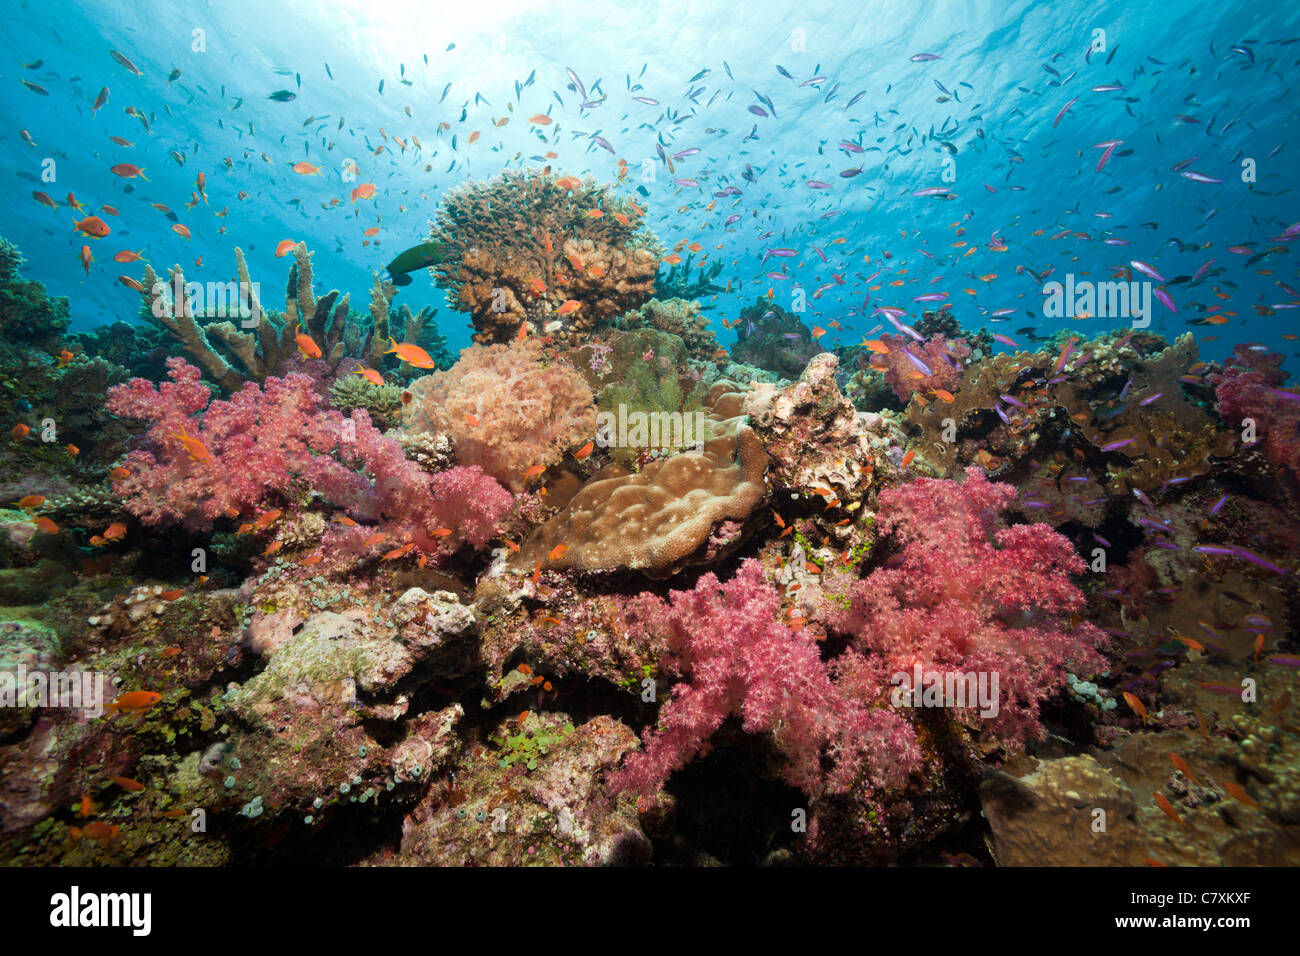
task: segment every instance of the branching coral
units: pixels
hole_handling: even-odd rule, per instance
[[[286,364],[298,354],[297,332],[309,335],[321,352],[321,359],[333,370],[346,354],[349,296],[332,291],[318,299],[314,296],[311,254],[301,242],[293,248],[294,261],[287,281],[285,313],[264,309],[248,271],[242,250],[236,247],[237,281],[204,285],[199,293],[188,287],[180,265],[173,266],[164,282],[146,265],[143,283],[141,316],[150,323],[167,331],[193,361],[226,392],[234,392],[249,379],[260,381],[283,372]],[[387,306],[394,288],[376,280],[372,298],[381,303],[386,325],[373,330],[381,336],[386,329]],[[362,351],[384,350],[386,339],[371,338]],[[204,301],[215,295],[220,301]]]
[[[523,472],[532,466],[558,463],[566,451],[594,435],[597,420],[592,393],[580,375],[570,368],[557,364],[543,365],[540,344],[535,338],[506,345],[476,346],[464,351],[459,361],[450,370],[421,377],[409,387],[403,423],[408,434],[447,432],[454,438],[459,463],[477,465],[512,489],[521,490],[524,484]]]
[[[247,516],[270,502],[301,503],[313,492],[361,520],[381,522],[386,536],[395,543],[414,542],[422,551],[436,551],[440,528],[452,529],[445,542],[484,545],[512,501],[510,494],[476,468],[461,468],[431,476],[403,457],[401,444],[376,430],[363,410],[346,419],[336,410],[324,410],[310,378],[292,374],[283,379],[268,378],[261,387],[250,382],[227,401],[215,400],[201,383],[199,370],[178,357],[168,360],[169,381],[159,386],[139,378],[109,390],[109,411],[149,422],[147,449],[130,452],[124,463],[128,475],[115,481],[114,491],[126,499],[126,508],[145,524],[179,522],[193,529],[209,529],[219,517]]]
[[[875,784],[900,783],[921,758],[910,729],[894,711],[871,707],[839,690],[822,660],[817,643],[806,630],[792,630],[777,619],[782,600],[757,561],[745,561],[735,578],[723,584],[711,573],[702,576],[692,591],[671,592],[668,602],[647,592],[628,601],[624,607],[628,626],[645,644],[666,643],[668,650],[659,665],[665,672],[688,679],[674,687],[672,697],[661,707],[657,729],[644,734],[644,750],[630,755],[612,783],[613,789],[655,794],[671,774],[703,750],[727,717],[739,715],[744,732],[771,733],[783,758],[782,777],[811,796],[848,789],[860,772],[864,758]]]
[[[539,327],[559,321],[563,332],[574,340],[589,334],[599,320],[608,319],[640,304],[652,294],[658,261],[655,242],[643,225],[644,209],[614,195],[607,186],[531,169],[525,172],[508,171],[489,181],[468,183],[447,193],[432,225],[431,239],[441,247],[441,260],[430,267],[448,293],[449,304],[472,315],[478,344],[510,341],[525,320]],[[560,306],[570,299],[580,304],[576,311],[560,315]]]
[[[671,264],[666,274],[656,276],[655,285],[655,296],[660,299],[677,298],[688,300],[694,300],[724,291],[723,287],[713,282],[721,273],[723,266],[722,259],[715,259],[710,266],[699,265],[696,280],[691,281],[690,274],[693,267],[694,253],[688,252],[686,258],[679,263]]]

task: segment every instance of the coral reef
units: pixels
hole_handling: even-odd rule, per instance
[[[66,297],[49,297],[42,282],[21,278],[19,274],[25,261],[19,249],[10,241],[0,237],[0,340],[6,351],[16,348],[54,352],[62,335],[67,331],[70,321],[69,303]]]
[[[178,521],[193,529],[209,529],[218,518],[252,517],[254,511],[274,502],[305,504],[305,493],[314,492],[363,521],[382,521],[382,537],[435,553],[440,530],[447,530],[446,545],[464,541],[481,548],[494,532],[495,524],[509,506],[510,495],[476,468],[461,468],[431,476],[405,458],[400,443],[377,432],[363,410],[346,419],[336,411],[323,411],[310,379],[299,374],[245,386],[228,401],[214,400],[201,384],[199,370],[178,358],[168,361],[170,381],[158,387],[139,378],[110,390],[109,409],[118,415],[149,421],[148,450],[133,451],[122,465],[127,474],[114,480],[114,491],[126,498],[126,508],[147,525]]]
[[[1269,459],[1278,469],[1289,471],[1292,480],[1300,480],[1300,443],[1295,439],[1300,431],[1300,394],[1283,386],[1289,374],[1281,370],[1283,356],[1258,345],[1239,344],[1221,372],[1206,377],[1215,388],[1219,414],[1230,426],[1246,429],[1252,426]]]

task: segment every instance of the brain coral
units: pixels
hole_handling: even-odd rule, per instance
[[[708,437],[700,453],[686,452],[653,462],[634,474],[616,465],[602,470],[590,479],[562,510],[532,535],[513,561],[518,570],[532,569],[539,558],[545,567],[597,571],[630,568],[662,576],[706,542],[716,522],[745,519],[766,496],[764,475],[769,459],[754,432],[745,424],[744,395],[730,383],[718,382],[704,398]],[[569,549],[553,559],[553,549],[564,544]]]
[[[447,291],[450,305],[471,314],[479,344],[510,341],[525,320],[539,326],[562,322],[554,334],[578,342],[593,330],[598,320],[611,318],[641,304],[653,294],[658,261],[655,238],[643,227],[643,208],[613,195],[607,187],[569,177],[558,178],[545,171],[507,172],[487,182],[471,182],[447,193],[432,225],[431,239],[442,247],[442,260],[431,267]],[[579,307],[561,316],[559,308],[572,299]]]
[[[513,490],[520,491],[524,485],[522,472],[533,466],[558,463],[566,450],[593,436],[596,428],[596,412],[592,392],[580,375],[570,367],[540,362],[541,342],[531,339],[506,345],[478,346],[465,350],[453,368],[416,379],[404,395],[403,425],[409,437],[424,433],[449,433],[455,442],[458,463],[478,466]]]

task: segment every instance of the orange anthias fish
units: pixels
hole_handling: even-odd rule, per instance
[[[320,359],[323,355],[320,348],[310,336],[301,331],[301,324],[299,324],[295,335],[296,343],[301,356],[305,359]]]
[[[1176,753],[1171,751],[1169,755],[1173,766],[1182,773],[1185,777],[1194,782],[1196,778],[1192,772],[1190,767],[1183,758]]]
[[[208,451],[202,441],[187,434],[183,424],[180,432],[171,434],[180,440],[193,461],[206,462],[210,460]]]
[[[49,534],[58,534],[60,529],[57,524],[51,519],[44,516],[34,518],[34,523],[38,531]]]
[[[568,315],[576,311],[581,307],[581,303],[573,299],[569,299],[562,304],[556,312],[562,316]]]
[[[188,227],[183,224],[177,223],[172,225],[171,229],[179,235],[188,240],[191,238],[191,233]]]
[[[133,691],[122,695],[108,704],[106,709],[110,714],[119,712],[134,713],[143,713],[151,708],[161,700],[162,695],[156,692],[148,691]]]
[[[1141,717],[1144,725],[1149,724],[1149,718],[1147,709],[1141,700],[1130,692],[1124,692],[1123,697],[1133,711]]]
[[[362,366],[353,370],[353,374],[359,375],[371,384],[381,386],[386,384],[382,374],[376,370]]]
[[[569,546],[563,544],[559,544],[548,554],[548,559],[552,561],[557,561],[569,550]]]
[[[18,508],[25,510],[37,508],[46,500],[45,495],[33,494],[22,497],[17,503]]]
[[[1168,799],[1161,792],[1155,792],[1155,801],[1162,811],[1181,828],[1185,828],[1185,824]]]
[[[88,245],[82,245],[80,252],[80,259],[86,276],[90,275],[90,266],[94,259],[91,249]]]
[[[93,238],[102,238],[108,236],[111,230],[105,221],[97,216],[87,216],[79,222],[74,220],[74,231]]]
[[[111,778],[114,783],[130,792],[139,792],[145,789],[144,785],[133,779],[122,776],[115,776]]]
[[[81,828],[73,827],[68,831],[74,840],[89,839],[99,843],[101,847],[107,847],[120,834],[120,826],[115,824],[108,824],[102,821],[94,821]]]
[[[1226,792],[1238,801],[1248,806],[1255,807],[1259,806],[1241,786],[1231,781],[1225,781],[1221,785]]]
[[[144,170],[132,164],[126,163],[111,166],[111,172],[120,177],[125,178],[131,178],[138,177],[149,181],[144,174]]]
[[[576,452],[574,453],[574,457],[579,461],[583,461],[591,455],[594,449],[594,440],[588,442],[584,445]]]
[[[400,360],[416,368],[429,369],[437,368],[435,363],[425,350],[411,343],[398,343],[390,337],[390,348],[383,354],[396,354]]]
[[[296,173],[306,175],[313,175],[318,174],[320,168],[304,161],[293,164],[292,169]]]
[[[298,245],[298,241],[291,239],[284,239],[279,242],[274,253],[276,257],[282,257],[286,255]]]
[[[522,476],[527,480],[540,476],[546,469],[545,465],[540,464],[538,465],[534,465],[522,472]]]
[[[11,433],[11,437],[14,442],[19,442],[24,440],[30,432],[32,428],[24,423],[19,423],[12,428]]]
[[[127,532],[127,528],[124,522],[113,522],[103,533],[103,537],[108,541],[114,541],[123,538]]]
[[[372,198],[375,194],[376,188],[373,183],[364,183],[351,190],[350,197],[353,204],[359,199],[367,199]]]

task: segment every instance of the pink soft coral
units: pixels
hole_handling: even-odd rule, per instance
[[[147,524],[179,522],[195,530],[208,530],[219,516],[247,516],[270,501],[300,502],[313,492],[362,521],[380,522],[390,542],[413,541],[424,552],[438,547],[438,528],[453,530],[444,543],[453,546],[463,541],[480,548],[493,534],[496,523],[510,506],[513,496],[477,468],[458,468],[432,476],[404,457],[399,442],[381,435],[363,409],[346,418],[336,410],[323,409],[310,377],[294,374],[247,385],[227,401],[214,400],[200,382],[200,371],[177,357],[167,362],[170,381],[157,386],[141,378],[110,389],[108,407],[113,414],[150,421],[143,449],[132,451],[124,463],[129,475],[114,484],[129,510]]]
[[[452,369],[421,377],[411,384],[403,421],[408,432],[449,432],[455,443],[458,462],[478,466],[517,492],[525,487],[521,473],[533,466],[557,464],[566,452],[595,433],[596,411],[592,394],[582,377],[571,368],[556,363],[542,364],[540,342],[531,339],[507,345],[477,346],[465,350]]]
[[[661,710],[658,728],[644,735],[645,750],[631,755],[613,782],[614,789],[656,793],[669,775],[707,747],[708,740],[728,716],[739,715],[746,733],[771,732],[784,759],[783,777],[810,795],[845,790],[857,776],[865,758],[874,783],[897,783],[921,758],[910,728],[893,711],[867,708],[863,703],[839,692],[809,632],[792,630],[778,620],[779,593],[765,581],[761,566],[751,559],[724,585],[712,573],[703,576],[692,591],[672,592],[668,601],[647,593],[627,601],[624,611],[629,630],[641,643],[667,645],[661,665],[666,671],[689,679],[676,685]]]
[[[1039,704],[1061,686],[1065,670],[1092,674],[1106,666],[1098,651],[1106,636],[1094,626],[1065,619],[1083,609],[1085,597],[1069,578],[1086,567],[1067,539],[1045,524],[1003,525],[1000,516],[1017,497],[1012,485],[988,482],[979,468],[968,468],[965,483],[923,478],[880,494],[882,531],[891,532],[904,545],[900,562],[877,569],[850,589],[852,604],[847,611],[828,601],[823,612],[833,628],[853,634],[856,658],[845,658],[845,685],[866,696],[888,691],[893,674],[912,674],[916,664],[925,672],[998,674],[1000,698],[997,716],[980,717],[975,706],[956,711],[961,720],[974,725],[980,722],[1006,747],[1046,735],[1039,719]]]
[[[952,390],[957,387],[961,377],[962,362],[971,352],[964,339],[947,339],[937,335],[920,343],[902,335],[883,335],[880,340],[889,348],[889,353],[872,355],[871,364],[881,369],[887,382],[901,400],[908,401],[914,393],[937,388]],[[921,365],[930,370],[928,375],[922,370]]]
[[[1224,371],[1206,377],[1215,386],[1219,412],[1224,421],[1235,428],[1241,428],[1247,418],[1254,422],[1257,435],[1270,461],[1280,468],[1289,469],[1294,477],[1300,477],[1300,443],[1296,439],[1300,431],[1300,393],[1281,387],[1289,375],[1280,368],[1284,357],[1278,353],[1256,350],[1260,347],[1242,344],[1235,347],[1234,357],[1226,361]]]

